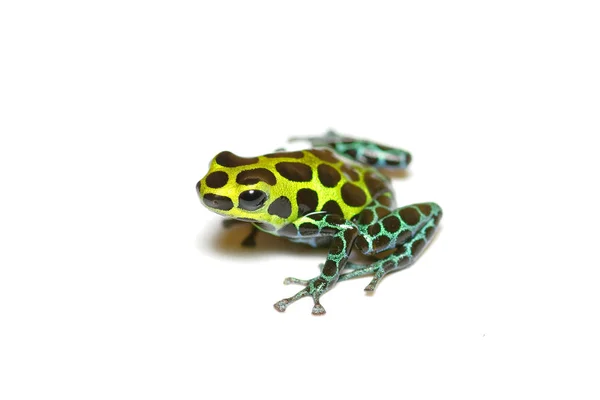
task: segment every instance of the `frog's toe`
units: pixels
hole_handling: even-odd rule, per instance
[[[282,299],[274,304],[274,308],[278,311],[280,312],[284,312],[289,304],[290,304],[289,299]]]
[[[309,291],[305,288],[297,293],[297,294],[291,297],[283,299],[279,301],[274,304],[274,307],[277,311],[284,312],[289,305],[302,298],[310,295]]]
[[[291,284],[308,285],[309,281],[307,280],[303,280],[291,277],[286,277],[288,278],[285,278],[283,283],[286,285]]]
[[[319,302],[321,296],[327,289],[326,283],[320,278],[315,278],[308,280],[302,280],[295,278],[286,278],[284,284],[295,283],[304,285],[305,287],[293,296],[288,298],[283,299],[274,304],[274,308],[278,311],[282,312],[286,310],[289,305],[302,298],[310,296],[313,298],[314,304],[312,311],[312,315],[322,315],[326,312],[324,307]]]
[[[373,293],[382,279],[387,273],[389,271],[387,271],[382,267],[380,267],[376,269],[374,276],[370,283],[364,288],[364,291],[371,293]]]
[[[313,307],[312,312],[313,315],[324,315],[326,312],[325,308],[318,302],[317,301]]]
[[[364,289],[365,292],[369,292],[371,293],[375,291],[377,284],[372,282],[368,284]]]

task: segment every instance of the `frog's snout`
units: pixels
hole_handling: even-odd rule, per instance
[[[203,193],[202,179],[196,185],[196,191],[202,203],[210,209],[216,210],[227,211],[233,208],[233,204],[232,200],[228,197],[219,195],[212,193]]]
[[[196,187],[196,193],[199,199],[202,201],[203,197],[203,193],[202,191],[203,189],[202,184],[202,180],[201,180],[197,182]]]
[[[209,193],[203,195],[202,198],[203,203],[209,208],[224,211],[230,211],[233,207],[233,201],[228,197]]]

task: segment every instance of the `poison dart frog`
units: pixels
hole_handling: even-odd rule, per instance
[[[197,192],[204,205],[213,212],[228,217],[225,227],[237,222],[251,223],[252,231],[242,244],[253,247],[255,234],[260,231],[317,247],[328,247],[328,253],[319,275],[311,279],[286,278],[284,284],[294,283],[304,286],[299,292],[274,304],[275,309],[282,312],[296,300],[309,296],[315,301],[311,312],[316,315],[325,314],[325,309],[320,302],[321,296],[340,282],[365,275],[374,276],[364,290],[371,293],[386,274],[408,268],[423,251],[431,240],[443,215],[440,206],[432,202],[419,203],[397,208],[390,180],[382,171],[388,169],[406,169],[411,160],[411,155],[403,150],[340,135],[331,131],[322,136],[303,138],[310,143],[311,148],[299,151],[280,151],[256,157],[240,157],[228,151],[221,152],[211,161],[208,172],[196,185]],[[348,261],[350,253],[355,249],[368,256],[386,252],[383,258],[376,259],[368,266]]]

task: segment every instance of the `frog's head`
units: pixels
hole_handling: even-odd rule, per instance
[[[278,192],[286,189],[277,185],[277,179],[271,164],[262,157],[263,161],[259,162],[259,157],[244,158],[227,151],[218,154],[210,163],[208,173],[197,183],[196,188],[200,198],[204,205],[212,211],[219,214],[243,221],[268,223],[275,227],[279,227],[283,225],[286,218],[292,214],[292,207],[289,200],[278,199]]]

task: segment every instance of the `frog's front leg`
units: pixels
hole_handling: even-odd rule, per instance
[[[317,214],[313,216],[308,215],[295,222],[284,227],[277,233],[283,236],[294,239],[304,238],[309,239],[317,237],[332,237],[331,243],[326,261],[319,276],[308,280],[302,280],[294,278],[286,278],[284,284],[295,283],[306,286],[292,297],[283,299],[274,304],[275,309],[282,312],[292,303],[299,299],[309,296],[313,297],[314,305],[312,312],[315,316],[325,314],[325,309],[320,303],[320,297],[334,286],[338,280],[341,272],[347,261],[355,240],[358,235],[358,228],[353,224],[336,215]]]

